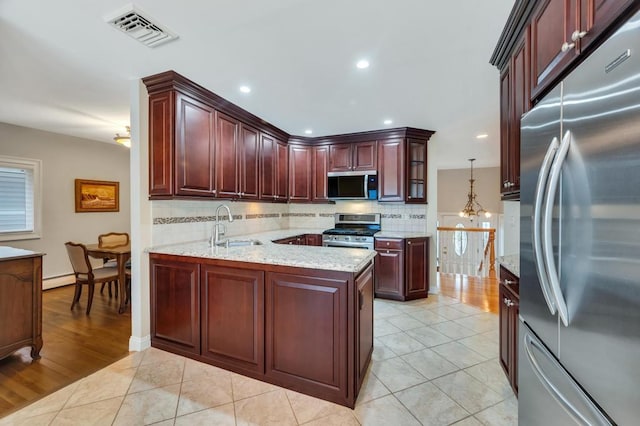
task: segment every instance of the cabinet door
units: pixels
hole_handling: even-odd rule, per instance
[[[501,171],[501,186],[500,190],[503,194],[508,192],[510,179],[510,169],[511,163],[509,155],[512,135],[510,131],[510,127],[512,102],[511,95],[511,79],[510,68],[508,65],[500,76],[500,133],[501,159],[500,163]]]
[[[276,186],[276,201],[281,202],[288,202],[289,186],[289,152],[288,145],[284,142],[276,140],[276,155],[277,163]]]
[[[352,148],[351,144],[335,144],[329,146],[329,171],[331,172],[350,171],[352,168]]]
[[[202,265],[201,299],[202,319],[201,323],[202,335],[202,356],[220,363],[260,373],[264,373],[264,272],[260,271]]]
[[[174,148],[173,144],[174,136],[174,100],[175,92],[172,91],[149,96],[149,195],[173,195],[173,166]]]
[[[311,175],[312,167],[312,147],[308,146],[290,146],[289,155],[289,199],[292,201],[311,201],[312,195]]]
[[[405,262],[406,266],[405,273],[405,299],[411,299],[427,297],[429,287],[428,258],[428,238],[412,238],[406,239],[405,252]]]
[[[375,265],[376,280],[375,281],[375,293],[377,297],[392,298],[392,299],[403,300],[404,296],[403,291],[404,271],[403,273],[404,261],[404,254],[403,250],[389,249],[382,249],[376,248],[377,254]]]
[[[175,181],[176,195],[212,196],[216,193],[214,179],[215,161],[215,111],[209,106],[178,93],[176,97],[176,164]]]
[[[307,234],[306,233],[305,238],[306,245],[313,246],[322,246],[322,235],[320,234]]]
[[[580,0],[580,14],[581,16],[579,29],[579,33],[584,32],[580,41],[580,50],[582,51],[594,42],[612,23],[623,11],[626,7],[633,3],[633,0]]]
[[[260,169],[259,152],[259,132],[255,129],[247,125],[243,124],[241,126],[238,155],[239,175],[240,184],[239,186],[241,198],[246,199],[254,200],[258,199]]]
[[[177,353],[200,354],[200,270],[198,264],[170,261],[151,258],[151,335],[152,345],[159,348],[165,348]]]
[[[407,139],[406,155],[407,181],[406,186],[407,190],[405,202],[410,203],[426,203],[427,199],[427,150],[426,141],[411,139]]]
[[[379,201],[405,201],[405,143],[403,139],[390,139],[378,142],[378,181]]]
[[[260,186],[260,200],[275,200],[276,192],[277,164],[277,151],[275,139],[265,134],[261,134],[260,151]]]
[[[320,384],[328,394],[344,398],[347,394],[349,364],[354,359],[348,360],[348,308],[350,304],[348,298],[349,281],[332,278],[320,278],[304,275],[281,273],[266,273],[266,357],[265,374],[270,378],[303,387],[308,383]]]
[[[506,192],[520,192],[520,132],[521,116],[530,109],[529,73],[530,69],[529,58],[529,32],[526,28],[523,38],[513,54],[512,59],[511,74],[512,78],[511,89],[512,94],[511,99],[511,109],[510,128],[511,134],[508,146],[508,181],[509,183]]]
[[[377,166],[377,141],[371,141],[367,142],[363,142],[352,144],[352,169],[356,171],[367,171],[376,170]]]
[[[216,188],[218,197],[229,198],[233,198],[237,197],[239,192],[237,159],[238,137],[240,125],[239,121],[218,111],[216,117],[216,144],[217,148],[216,169]]]
[[[549,86],[578,54],[578,50],[573,47],[563,48],[564,43],[572,44],[571,35],[576,29],[578,18],[578,6],[579,0],[542,0],[534,13],[531,22],[531,58],[532,62],[531,89],[532,100],[537,98],[545,88]]]
[[[364,379],[371,357],[373,349],[373,310],[374,288],[374,282],[373,273],[375,268],[371,265],[357,277],[355,282],[357,291],[358,303],[357,325],[356,327],[358,334],[356,341],[357,367],[357,384],[356,389],[359,389]]]
[[[314,201],[328,201],[327,173],[327,169],[329,161],[329,146],[318,146],[313,148],[313,179],[312,186],[313,184],[312,199]]]

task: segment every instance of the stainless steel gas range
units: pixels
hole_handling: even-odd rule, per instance
[[[335,228],[323,231],[323,246],[328,247],[335,247],[356,248],[374,250],[374,234],[381,230],[380,221],[381,217],[379,213],[360,214],[348,213],[335,213]]]

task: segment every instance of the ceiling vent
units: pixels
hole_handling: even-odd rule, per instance
[[[149,47],[155,47],[178,38],[178,36],[159,24],[155,23],[150,19],[148,14],[143,15],[140,10],[136,8],[132,5],[128,5],[126,8],[108,18],[107,22],[116,28],[145,45]]]

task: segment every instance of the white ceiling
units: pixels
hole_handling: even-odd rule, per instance
[[[498,72],[488,62],[514,0],[268,0],[181,0],[138,0],[133,4],[152,19],[180,36],[178,40],[151,49],[109,26],[105,20],[128,3],[121,0],[0,0],[0,121],[110,143],[116,132],[122,133],[129,122],[129,81],[172,69],[293,135],[302,135],[310,127],[317,136],[405,126],[434,130],[438,168],[467,168],[469,157],[477,157],[476,168],[499,165],[499,97]],[[372,63],[367,70],[358,70],[354,64],[363,57]],[[253,89],[250,94],[239,93],[239,86],[247,84]],[[488,139],[476,140],[477,133],[489,133]],[[382,123],[387,117],[394,121],[390,127]]]

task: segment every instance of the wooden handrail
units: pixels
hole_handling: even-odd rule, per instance
[[[437,227],[438,232],[439,231],[457,231],[478,232],[495,232],[495,228],[467,228],[445,227]]]

